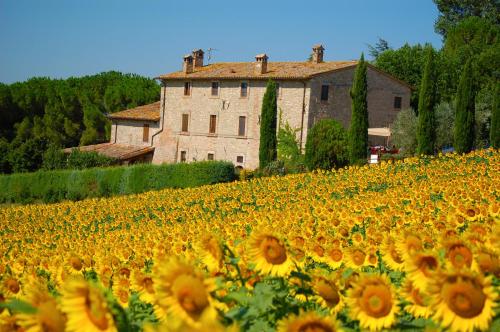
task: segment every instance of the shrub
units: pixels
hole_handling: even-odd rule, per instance
[[[67,166],[67,158],[66,154],[62,150],[62,149],[59,145],[51,144],[48,148],[43,155],[42,170],[50,170],[65,169]]]
[[[453,128],[455,115],[454,114],[454,110],[450,104],[446,102],[441,102],[435,109],[436,133],[436,139],[435,146],[437,150],[440,150],[447,147],[451,147],[453,144],[453,131],[449,129]]]
[[[278,160],[282,160],[287,173],[296,173],[305,171],[304,156],[301,152],[300,145],[296,138],[296,134],[300,129],[293,129],[287,121],[278,129],[278,146],[277,144]]]
[[[400,150],[400,153],[406,156],[414,155],[416,151],[417,143],[416,136],[417,124],[418,120],[415,113],[412,109],[405,109],[400,111],[391,127],[391,134],[393,142]]]
[[[83,152],[76,148],[68,155],[67,160],[66,168],[71,169],[82,169],[96,167],[100,167],[109,166],[115,164],[116,160],[112,158],[99,154],[96,152]]]
[[[196,163],[155,165],[147,164],[107,168],[94,168],[82,170],[68,170],[40,171],[32,173],[5,175],[0,175],[0,199],[0,203],[30,203],[40,201],[53,203],[63,200],[79,200],[94,197],[105,197],[123,194],[133,194],[151,190],[157,190],[165,188],[185,188],[231,181],[235,179],[234,167],[232,163],[217,161],[205,161]]]
[[[336,168],[345,166],[348,162],[347,139],[347,133],[341,124],[332,119],[324,119],[315,124],[309,132],[307,136],[305,159],[306,166],[311,170],[318,169],[316,168],[327,169]]]

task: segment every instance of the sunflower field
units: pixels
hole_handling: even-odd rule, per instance
[[[0,331],[316,331],[395,330],[450,331],[500,330],[499,282],[500,274],[500,152],[489,149],[462,155],[453,154],[409,159],[377,165],[265,178],[187,189],[170,189],[134,195],[43,205],[7,206],[0,208]]]

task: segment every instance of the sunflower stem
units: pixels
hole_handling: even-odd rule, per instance
[[[234,266],[236,270],[238,275],[238,279],[239,279],[242,285],[242,287],[245,287],[245,281],[243,277],[242,276],[241,271],[237,263],[234,263],[231,261],[228,263]],[[223,246],[224,250],[228,252],[231,259],[237,258],[233,251],[225,244]]]

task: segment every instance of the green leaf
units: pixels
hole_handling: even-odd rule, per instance
[[[6,308],[14,312],[19,313],[32,314],[36,314],[38,310],[37,308],[32,306],[31,304],[20,300],[14,299],[10,301],[5,303],[0,303],[0,307]]]

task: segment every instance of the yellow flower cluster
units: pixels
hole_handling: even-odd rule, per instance
[[[338,331],[347,323],[352,328],[379,330],[418,319],[455,331],[489,330],[498,302],[500,270],[500,151],[482,150],[466,155],[454,154],[336,170],[267,178],[180,190],[171,189],[135,195],[46,205],[11,206],[0,208],[0,331],[117,331],[120,317],[128,314],[132,296],[153,307],[153,321],[140,326],[147,331],[215,331],[238,330],[237,319],[221,319],[237,302],[224,300],[231,291],[241,288],[251,291],[257,284],[280,279],[289,299],[299,310],[280,317],[273,323],[278,331]]]

